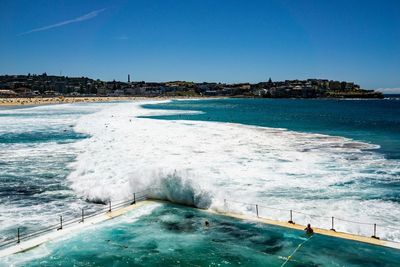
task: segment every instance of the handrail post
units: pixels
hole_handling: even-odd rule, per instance
[[[63,222],[62,215],[60,215],[60,227],[56,230],[62,230],[63,228]]]
[[[112,211],[111,206],[111,200],[109,200],[109,208],[108,212],[111,212]]]
[[[20,228],[17,228],[17,243],[20,243]]]
[[[133,198],[134,196],[132,203],[131,201],[131,205],[136,204],[136,193],[133,193]]]
[[[83,224],[84,220],[84,210],[82,207],[81,221]]]
[[[332,215],[331,222],[331,229],[329,230],[336,231],[334,227],[334,218]]]
[[[258,204],[256,204],[256,213],[257,217],[259,217]]]
[[[372,238],[377,239],[381,239],[378,237],[377,237],[376,233],[376,229],[377,225],[375,223],[374,226],[374,232],[373,236],[370,237]]]
[[[290,221],[289,219],[288,223],[293,224],[295,224],[293,220],[292,210],[290,210]]]

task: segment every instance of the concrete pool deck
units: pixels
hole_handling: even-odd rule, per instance
[[[80,229],[106,221],[120,216],[140,207],[152,204],[161,204],[159,203],[167,204],[167,201],[151,200],[143,200],[131,205],[120,208],[113,211],[97,215],[87,219],[82,223],[73,224],[63,228],[62,230],[54,230],[46,234],[33,238],[0,250],[0,258],[14,254],[24,252],[35,248],[45,243],[59,238],[64,237],[68,234]],[[392,241],[389,241],[346,233],[318,228],[313,227],[314,233],[332,237],[338,238],[375,245],[383,247],[391,248],[400,250],[400,243]],[[294,224],[286,222],[282,222],[254,216],[230,212],[207,210],[204,211],[206,212],[217,215],[225,216],[237,219],[255,222],[303,231],[304,231],[305,225]]]
[[[128,206],[122,207],[113,211],[97,215],[90,218],[85,218],[84,223],[78,223],[70,225],[65,227],[61,230],[54,230],[46,234],[24,241],[23,240],[19,243],[6,248],[0,251],[0,258],[14,254],[24,252],[30,250],[39,246],[45,243],[62,237],[77,230],[85,228],[89,226],[94,225],[120,216],[128,212],[143,206],[156,203],[158,202],[154,201],[148,200],[144,200]]]
[[[400,250],[400,243],[398,242],[383,240],[375,238],[363,236],[347,233],[324,229],[313,227],[314,233],[332,237],[343,239],[375,245],[385,247],[392,248]],[[238,219],[259,222],[265,224],[273,225],[288,228],[297,230],[304,231],[306,225],[295,224],[267,219],[266,218],[258,217],[250,215],[239,214],[230,212],[225,212],[208,210],[206,211],[215,214],[222,215]]]

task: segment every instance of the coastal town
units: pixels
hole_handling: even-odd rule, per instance
[[[257,83],[241,83],[233,84],[210,82],[205,82],[199,83],[183,81],[157,82],[131,81],[130,75],[127,75],[127,81],[104,81],[97,79],[93,79],[86,77],[73,77],[49,75],[45,73],[39,75],[30,73],[26,75],[0,75],[0,98],[43,98],[66,97],[174,97],[195,97],[210,96],[243,97],[282,98],[383,98],[382,93],[372,90],[365,90],[353,82],[339,81],[324,79],[290,80],[280,81],[272,81],[271,78],[266,81]]]

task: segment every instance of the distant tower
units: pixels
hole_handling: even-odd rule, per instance
[[[130,74],[128,74],[128,83],[130,83]]]
[[[267,87],[269,88],[273,87],[273,83],[271,79],[270,77],[267,83]]]

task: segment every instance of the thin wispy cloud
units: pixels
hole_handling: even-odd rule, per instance
[[[102,8],[104,9],[95,10],[84,15],[76,18],[64,21],[54,24],[38,28],[33,29],[19,34],[17,35],[20,36],[36,32],[44,31],[55,28],[67,25],[72,23],[76,23],[92,19],[99,15],[99,14],[105,10],[106,10],[106,8]]]

